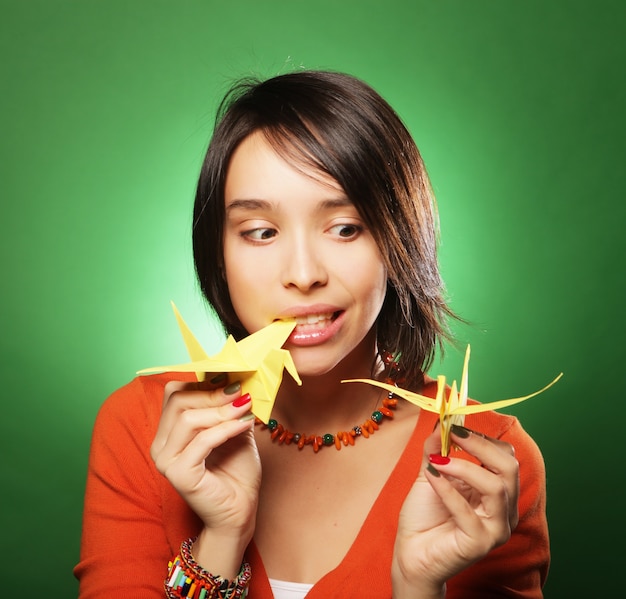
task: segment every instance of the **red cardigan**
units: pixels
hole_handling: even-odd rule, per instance
[[[166,480],[154,468],[149,451],[160,417],[164,384],[173,377],[168,374],[137,378],[111,395],[101,408],[93,432],[86,488],[80,561],[73,572],[80,581],[80,599],[110,597],[134,599],[164,598],[163,583],[168,561],[177,552],[181,541],[198,533],[200,524],[196,516]],[[447,583],[447,599],[483,599],[490,597],[541,598],[549,562],[549,546],[545,507],[545,468],[539,449],[514,417],[488,412],[467,417],[466,426],[512,443],[520,466],[521,490],[519,502],[520,522],[509,541]],[[399,510],[420,469],[423,442],[433,429],[437,415],[422,412],[408,445],[368,515],[354,543],[338,567],[317,582],[306,597],[312,599],[351,597],[391,598],[391,561]],[[247,551],[253,574],[249,599],[272,599],[272,594],[260,555],[252,542]],[[423,393],[431,396],[436,389],[433,383]]]

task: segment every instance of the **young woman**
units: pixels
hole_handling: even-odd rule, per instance
[[[489,412],[472,416],[452,433],[458,451],[442,459],[436,416],[401,400],[396,405],[375,386],[340,383],[351,378],[397,378],[403,386],[434,398],[436,384],[425,375],[437,346],[446,335],[447,308],[437,265],[434,202],[422,160],[410,135],[390,106],[366,84],[346,74],[300,71],[264,81],[242,81],[224,99],[198,183],[194,214],[194,255],[201,289],[229,333],[239,339],[281,319],[297,319],[297,325],[284,346],[291,354],[303,383],[299,387],[286,375],[277,397],[270,427],[253,425],[250,397],[242,394],[236,377],[216,376],[204,384],[174,373],[138,378],[112,395],[101,409],[94,430],[86,495],[81,561],[76,568],[82,598],[191,596],[271,598],[386,597],[434,598],[541,597],[549,560],[543,460],[535,444],[512,417]]]

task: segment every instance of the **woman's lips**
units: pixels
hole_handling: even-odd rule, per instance
[[[288,339],[289,344],[300,347],[320,344],[325,342],[334,336],[340,328],[343,320],[344,312],[338,311],[336,312],[329,312],[303,315],[295,318],[297,324],[294,330]]]

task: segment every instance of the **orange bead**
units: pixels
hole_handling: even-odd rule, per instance
[[[336,449],[339,450],[341,449],[341,443],[340,434],[339,432],[336,436],[335,434],[334,442]]]
[[[389,418],[393,418],[394,416],[393,412],[386,407],[382,406],[381,406],[378,411],[379,411],[384,415]]]
[[[353,446],[355,442],[355,440],[354,436],[353,436],[348,433],[344,433],[345,437],[347,440],[348,444],[349,444]]]
[[[271,438],[273,441],[277,439],[276,438],[280,436],[284,430],[284,428],[282,425],[278,424],[278,426],[273,430],[271,434]]]

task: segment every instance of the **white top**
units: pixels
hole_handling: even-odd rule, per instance
[[[303,599],[309,591],[314,585],[312,584],[291,582],[273,579],[269,578],[269,582],[275,599]]]

